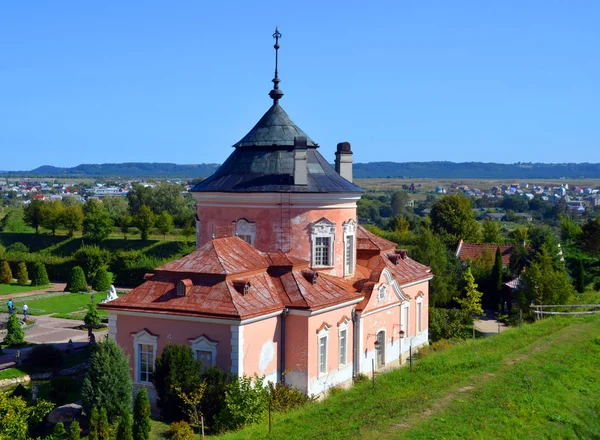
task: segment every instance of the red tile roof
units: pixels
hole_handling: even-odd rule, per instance
[[[502,261],[504,266],[508,266],[509,264],[511,254],[514,252],[514,246],[510,244],[489,244],[467,243],[461,240],[457,248],[456,255],[458,257],[463,261],[473,260],[478,257],[482,256],[485,250],[487,250],[495,256],[496,251],[499,245],[502,255]]]
[[[396,243],[389,241],[370,232],[363,227],[359,225],[357,228],[357,232],[356,236],[357,242],[357,249],[360,250],[385,251],[395,249],[396,247]]]

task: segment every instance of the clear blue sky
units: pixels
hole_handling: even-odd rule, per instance
[[[41,165],[72,166],[82,163],[124,162],[128,161],[189,163],[222,162],[232,152],[231,145],[245,135],[269,107],[274,58],[272,33],[278,24],[282,33],[280,56],[281,87],[285,94],[281,104],[299,126],[321,145],[321,152],[333,162],[336,142],[351,141],[357,162],[384,161],[479,161],[600,162],[600,3],[596,1],[347,1],[332,2],[309,0],[292,2],[146,1],[87,2],[0,2],[0,170],[28,170]]]

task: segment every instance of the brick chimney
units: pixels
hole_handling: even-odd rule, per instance
[[[342,142],[337,144],[337,148],[335,162],[335,169],[338,174],[342,177],[350,182],[353,182],[352,162],[353,164],[351,146],[349,142]]]
[[[308,185],[307,166],[307,138],[304,136],[299,136],[294,138],[294,185]]]

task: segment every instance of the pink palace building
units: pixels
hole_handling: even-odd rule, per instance
[[[216,173],[192,188],[197,204],[197,249],[188,255],[158,268],[130,293],[101,306],[109,313],[109,333],[129,355],[132,377],[137,387],[147,387],[153,399],[152,380],[155,359],[168,343],[188,345],[205,366],[214,366],[239,376],[257,374],[271,381],[284,380],[305,392],[318,395],[333,386],[347,383],[357,374],[400,364],[406,360],[410,346],[416,348],[428,342],[428,289],[432,274],[429,268],[413,260],[393,243],[376,236],[357,224],[356,203],[363,191],[352,183],[352,151],[349,143],[338,143],[334,169],[318,151],[319,145],[294,124],[278,102],[282,97],[276,68],[273,90],[269,93],[274,103],[247,135],[233,145],[234,151]]]

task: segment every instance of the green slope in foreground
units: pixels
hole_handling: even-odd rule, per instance
[[[600,359],[600,315],[581,318],[563,318],[549,319],[518,329],[512,329],[498,336],[458,344],[440,352],[429,354],[415,364],[414,372],[401,368],[376,377],[376,388],[374,392],[370,383],[363,383],[320,402],[286,414],[276,414],[273,419],[273,433],[269,436],[267,422],[221,437],[227,439],[249,439],[266,438],[289,439],[367,439],[400,438],[416,439],[447,438],[504,439],[600,438],[600,379],[598,372]]]

